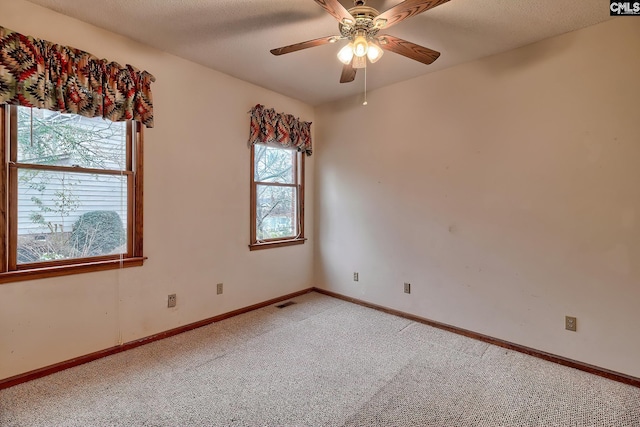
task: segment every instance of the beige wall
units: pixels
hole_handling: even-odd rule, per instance
[[[106,348],[312,286],[313,260],[313,181],[314,157],[307,159],[307,226],[309,242],[301,246],[249,252],[249,150],[246,144],[249,132],[249,109],[258,102],[314,122],[314,110],[310,106],[197,65],[21,0],[0,0],[0,25],[22,33],[83,49],[99,56],[145,69],[155,75],[154,94],[156,127],[146,132],[145,161],[145,255],[149,257],[144,267],[0,285],[0,379]],[[177,293],[178,304],[176,309],[166,309],[166,300],[169,293]],[[225,283],[224,295],[216,295],[217,282]],[[283,260],[296,261],[283,269]]]
[[[370,92],[366,108],[354,99],[317,108],[316,193],[316,281],[319,286],[360,299],[635,376],[640,376],[640,86],[640,20],[620,18],[513,51]],[[564,331],[564,315],[578,316],[578,333]],[[403,294],[404,281],[412,283],[412,294]],[[360,282],[351,281],[354,271],[359,272]]]

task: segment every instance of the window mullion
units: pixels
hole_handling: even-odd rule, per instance
[[[255,181],[254,183],[258,185],[269,186],[284,187],[288,187],[293,188],[297,187],[297,184],[293,183],[291,184],[272,182],[265,182]]]
[[[133,214],[135,219],[135,223],[132,231],[134,241],[133,256],[140,257],[143,255],[143,181],[144,173],[143,162],[144,138],[143,127],[136,122],[133,126],[130,137],[132,138],[130,147],[132,160],[131,168],[133,168],[134,189],[130,195],[133,199],[129,199],[129,203],[133,206]]]
[[[129,171],[133,171],[133,164],[134,160],[133,149],[135,138],[134,134],[138,128],[132,120],[127,122],[126,140],[126,144],[125,151],[126,149],[125,158],[125,170]]]
[[[8,168],[7,173],[8,184],[6,188],[8,189],[8,222],[7,231],[8,235],[5,239],[7,251],[7,269],[10,271],[16,269],[17,261],[17,229],[18,225],[17,210],[18,201],[17,186],[17,168]],[[10,107],[9,112],[10,112],[9,127],[10,132],[9,141],[9,163],[14,164],[17,160],[18,120],[18,112],[17,107]]]
[[[251,184],[250,193],[250,243],[253,244],[257,241],[257,199],[256,201],[257,193],[257,184],[255,181],[255,144],[251,146],[251,152],[250,159],[251,157],[250,180]]]
[[[7,124],[8,116],[7,111],[8,107],[5,105],[0,105],[0,179],[1,183],[0,188],[0,218],[2,218],[2,222],[0,225],[0,272],[6,272],[8,265],[7,255],[8,251],[7,244],[7,233],[8,225],[6,221],[8,217],[8,202],[7,198],[8,190],[8,173],[7,166],[8,162],[7,151]]]
[[[51,171],[56,172],[79,173],[88,174],[111,175],[117,176],[126,175],[131,175],[132,171],[87,168],[76,166],[68,167],[70,166],[62,166],[41,164],[23,163],[13,163],[12,161],[11,166],[23,169],[29,169]]]
[[[296,181],[298,192],[299,207],[298,218],[299,228],[298,232],[300,237],[304,237],[304,215],[305,179],[304,175],[305,167],[305,154],[301,152],[298,152],[296,165],[300,164],[296,176]]]

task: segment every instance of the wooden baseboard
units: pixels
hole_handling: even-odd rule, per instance
[[[156,341],[211,324],[226,319],[274,304],[289,299],[314,291],[312,287],[304,290],[296,292],[222,314],[196,322],[126,343],[48,366],[4,379],[0,380],[0,390],[43,377],[60,371],[128,350]]]
[[[226,313],[126,343],[28,372],[0,380],[0,390],[7,388],[111,355],[115,354],[217,322],[314,291],[322,294],[401,317],[498,346],[523,353],[549,361],[640,388],[640,378],[613,371],[531,348],[435,321],[340,294],[320,288],[311,288],[289,294]]]
[[[401,317],[451,332],[498,346],[530,355],[542,359],[573,368],[616,381],[640,388],[640,378],[635,377],[563,357],[499,339],[471,331],[435,321],[397,310],[378,305],[323,289],[314,287],[314,291],[322,294]]]

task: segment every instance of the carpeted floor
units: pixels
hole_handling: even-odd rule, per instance
[[[449,426],[640,426],[640,393],[639,389],[363,307],[315,293],[295,298],[296,304],[280,309],[272,306],[33,381],[0,392],[0,426]]]

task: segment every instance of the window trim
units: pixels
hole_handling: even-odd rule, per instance
[[[26,165],[17,162],[17,107],[4,104],[0,106],[0,284],[12,282],[131,267],[141,266],[147,258],[143,256],[143,159],[144,135],[143,127],[137,122],[127,120],[126,147],[126,171],[115,171],[78,167]],[[13,185],[17,186],[18,171],[21,167],[68,172],[90,173],[95,172],[107,175],[120,175],[127,176],[127,249],[127,253],[111,255],[22,264],[17,264],[17,214],[18,192],[12,190]]]
[[[258,241],[257,236],[256,224],[257,216],[257,186],[266,184],[255,181],[255,144],[251,144],[250,180],[251,184],[250,193],[250,242],[249,247],[250,251],[281,247],[304,244],[307,239],[304,236],[304,216],[305,176],[305,158],[304,153],[294,150],[296,160],[294,166],[294,173],[296,178],[295,187],[297,191],[298,213],[297,217],[299,232],[295,238],[281,238]]]

